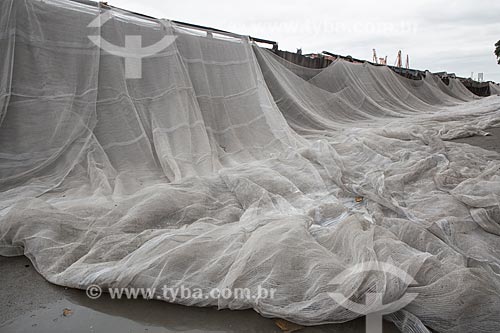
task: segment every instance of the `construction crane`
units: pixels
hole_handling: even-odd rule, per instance
[[[373,49],[373,58],[372,62],[376,64],[387,65],[387,56],[384,57],[386,58],[378,58],[377,56],[376,49]]]
[[[402,67],[401,50],[399,50],[397,56],[395,64],[395,66],[400,68]]]
[[[373,63],[378,64],[378,60],[376,52],[376,49],[373,49]]]

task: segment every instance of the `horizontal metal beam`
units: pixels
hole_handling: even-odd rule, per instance
[[[240,37],[244,37],[246,36],[242,35],[215,28],[198,25],[179,21],[172,20],[171,22],[175,23],[175,24],[199,30],[208,31],[218,33],[225,35]],[[265,43],[273,45],[277,45],[277,42],[263,39],[250,36],[248,36],[250,40],[261,43]]]
[[[135,12],[118,7],[110,5],[106,2],[99,2],[87,0],[68,0],[75,2],[95,7],[106,9],[114,9],[122,11],[139,17],[157,22],[159,21],[159,19],[151,16]],[[215,28],[194,24],[174,20],[170,20],[175,24],[186,27],[204,31],[213,32],[234,37],[238,37],[241,38],[246,36]],[[248,36],[249,39],[256,42],[269,44],[273,45],[277,45],[277,42],[259,38]]]

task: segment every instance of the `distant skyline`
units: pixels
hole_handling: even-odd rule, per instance
[[[315,53],[323,50],[372,61],[372,48],[376,49],[378,57],[388,56],[388,64],[395,64],[398,49],[403,52],[403,65],[408,53],[410,57],[410,67],[434,72],[445,71],[469,78],[473,71],[475,80],[479,72],[484,73],[484,80],[500,81],[500,68],[494,54],[494,45],[500,38],[500,0],[481,0],[477,1],[463,0],[431,0],[409,1],[405,0],[373,1],[334,1],[317,0],[313,2],[299,1],[264,1],[260,0],[240,2],[227,0],[212,2],[201,1],[123,0],[111,0],[108,4],[156,17],[182,21],[227,30],[232,32],[277,41],[280,49],[294,52],[298,48],[302,48],[303,53]]]

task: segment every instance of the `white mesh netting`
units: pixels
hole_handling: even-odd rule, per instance
[[[385,67],[337,62],[318,72],[298,69],[242,38],[206,37],[165,21],[155,23],[115,11],[112,18],[99,29],[86,27],[99,14],[98,9],[61,0],[1,0],[0,5],[0,254],[5,256],[26,255],[45,278],[56,284],[83,289],[92,284],[121,287],[183,286],[208,291],[212,288],[275,288],[274,298],[258,299],[220,298],[177,298],[177,303],[235,309],[252,308],[265,316],[276,316],[307,325],[348,321],[361,315],[336,303],[328,293],[339,292],[354,301],[360,301],[368,291],[381,293],[386,304],[408,293],[419,294],[415,300],[389,317],[404,331],[425,332],[427,327],[440,332],[498,332],[500,325],[500,156],[492,151],[442,140],[475,134],[500,123],[500,96],[477,99],[458,81],[452,80],[448,86],[428,72],[424,80],[413,81],[400,77]],[[167,35],[176,35],[175,42],[154,56],[142,59],[142,79],[125,79],[124,59],[101,50],[86,37],[96,33],[115,45],[124,45],[126,35],[141,35],[143,45],[150,45]],[[362,271],[340,284],[331,283],[336,276],[351,266],[387,262],[407,272],[415,280],[412,284],[376,271]]]
[[[500,85],[498,84],[494,84],[490,82],[489,84],[490,90],[490,94],[493,95],[500,95]]]

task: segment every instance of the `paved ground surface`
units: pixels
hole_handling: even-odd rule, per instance
[[[500,127],[492,128],[486,131],[492,135],[488,136],[476,136],[472,137],[453,140],[453,142],[461,142],[480,147],[484,149],[495,151],[500,153]]]
[[[210,308],[189,308],[158,301],[136,300],[111,300],[107,295],[95,300],[89,299],[84,291],[55,286],[44,280],[34,269],[30,261],[25,257],[4,258],[0,256],[0,332],[150,332],[264,332],[282,332],[274,320],[261,317],[252,310],[238,311],[218,310]],[[299,332],[365,332],[365,323],[363,318],[343,325],[329,325],[305,328]],[[465,138],[453,141],[461,142],[500,152],[500,128],[488,130],[493,136]],[[384,333],[398,331],[391,325],[384,322]]]
[[[272,319],[264,318],[252,310],[237,311],[223,310],[219,311],[213,308],[199,308],[187,307],[154,300],[111,300],[107,294],[96,300],[88,298],[84,291],[53,285],[46,281],[36,272],[27,258],[23,256],[10,258],[0,257],[0,332],[101,332],[105,333],[120,332],[266,332],[283,332]],[[341,325],[328,325],[304,328],[299,332],[314,333],[324,332],[353,333],[364,332],[365,323],[364,318]],[[389,323],[384,323],[384,332],[399,332]],[[72,312],[66,311],[67,316],[63,315],[66,308]]]

